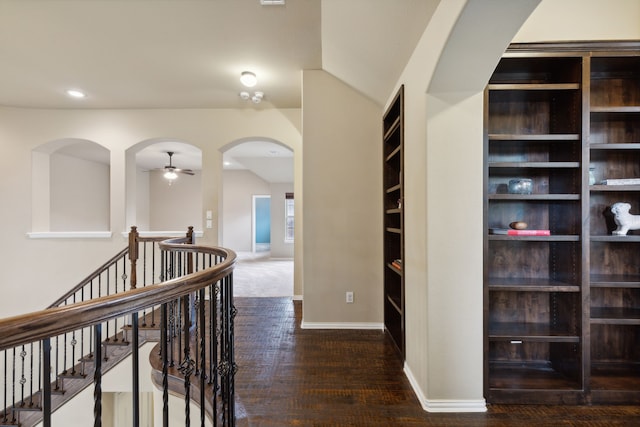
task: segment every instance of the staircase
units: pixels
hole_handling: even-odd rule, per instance
[[[0,369],[4,368],[0,392],[5,408],[0,414],[0,426],[33,426],[41,422],[45,427],[51,425],[51,413],[89,386],[94,386],[94,414],[97,426],[101,419],[101,376],[127,357],[133,356],[133,426],[139,425],[138,378],[138,347],[149,341],[159,342],[157,350],[152,351],[150,363],[157,370],[153,376],[157,386],[163,393],[163,425],[168,425],[168,393],[182,394],[187,402],[194,398],[200,407],[200,426],[207,419],[215,425],[235,425],[233,394],[233,378],[236,370],[233,353],[233,319],[235,315],[232,293],[232,273],[236,254],[229,250],[194,245],[192,227],[184,238],[171,240],[164,238],[142,238],[132,226],[128,246],[49,307],[41,312],[0,320]],[[189,425],[191,417],[189,405],[185,403],[185,425]],[[194,389],[200,396],[191,396]],[[46,383],[42,378],[52,378]]]

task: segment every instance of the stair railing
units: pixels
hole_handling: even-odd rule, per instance
[[[128,246],[90,275],[46,310],[0,320],[0,369],[5,368],[1,391],[5,410],[0,413],[0,425],[34,425],[41,420],[44,426],[51,426],[51,413],[84,387],[64,385],[66,379],[84,379],[93,376],[94,392],[94,425],[101,425],[102,411],[102,372],[113,366],[114,358],[107,353],[111,347],[124,348],[131,352],[133,364],[133,426],[139,426],[138,352],[140,328],[159,329],[160,350],[152,353],[151,365],[160,367],[154,377],[163,395],[163,425],[168,426],[168,391],[185,395],[185,426],[190,424],[191,390],[199,390],[200,425],[205,425],[206,417],[216,425],[235,425],[234,408],[234,377],[236,368],[233,350],[233,320],[235,316],[232,273],[236,257],[235,252],[222,248],[194,245],[192,226],[184,239],[142,238],[132,226]],[[178,377],[184,383],[181,390],[176,384]]]

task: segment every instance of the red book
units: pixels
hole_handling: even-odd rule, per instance
[[[502,229],[492,228],[489,233],[496,235],[524,236],[551,236],[550,230],[534,229],[525,229],[521,230],[511,229]]]

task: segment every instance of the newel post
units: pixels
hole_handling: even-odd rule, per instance
[[[136,312],[131,314],[132,336],[132,341],[131,345],[132,351],[132,404],[133,408],[132,413],[132,426],[138,427],[140,414],[139,405],[139,336],[138,313]],[[137,271],[138,249],[138,239],[139,235],[136,226],[132,226],[129,235],[129,257],[131,264],[131,269],[130,290],[136,289],[137,285]]]
[[[136,289],[137,283],[137,270],[138,248],[138,239],[139,235],[137,231],[137,226],[132,226],[129,235],[129,257],[131,265],[131,270],[130,289]]]
[[[195,237],[193,229],[193,226],[189,226],[186,235],[189,244],[195,244]]]

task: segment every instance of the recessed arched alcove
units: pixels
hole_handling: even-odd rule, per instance
[[[137,225],[139,232],[170,232],[177,231],[184,232],[187,226],[193,226],[197,230],[202,230],[202,151],[197,147],[184,141],[166,138],[153,138],[138,143],[126,150],[126,199],[127,225]],[[176,176],[172,180],[165,177],[169,165],[176,168]]]
[[[32,151],[32,234],[38,233],[93,232],[108,232],[110,228],[110,151],[99,144],[88,140],[72,138],[65,138],[48,142],[39,146]]]

